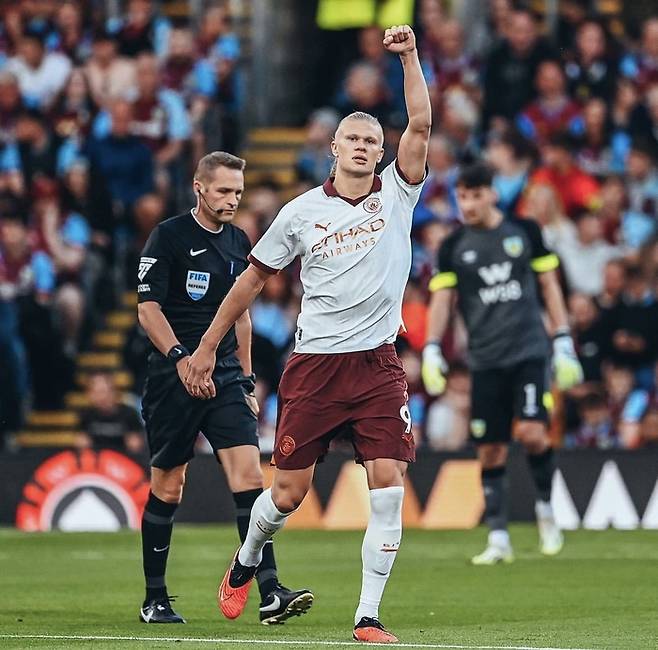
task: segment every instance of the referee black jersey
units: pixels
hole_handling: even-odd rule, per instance
[[[430,291],[454,287],[458,297],[458,305],[465,322],[469,337],[469,365],[474,370],[508,367],[526,360],[545,357],[549,352],[548,338],[544,327],[535,274],[552,270],[559,266],[558,258],[546,248],[540,229],[533,220],[504,218],[498,227],[491,229],[462,226],[443,241],[438,254],[438,269],[430,283]]]
[[[216,234],[202,226],[189,211],[158,224],[151,234],[142,252],[138,270],[138,299],[140,303],[151,301],[159,303],[178,340],[192,351],[197,348],[201,338],[212,321],[218,308],[237,278],[248,266],[247,256],[251,249],[251,245],[246,235],[240,228],[228,223],[223,224],[221,231]],[[233,326],[220,343],[217,352],[217,361],[233,354],[238,346]]]

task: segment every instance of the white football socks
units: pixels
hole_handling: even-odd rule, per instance
[[[400,544],[402,531],[401,515],[404,489],[401,485],[370,490],[370,498],[371,512],[362,547],[362,556],[363,570],[361,594],[355,617],[355,625],[364,617],[378,618],[378,608]]]
[[[270,488],[261,493],[255,501],[252,507],[248,531],[245,540],[240,549],[237,560],[244,566],[258,566],[262,559],[262,549],[275,533],[283,527],[287,518],[291,513],[280,513],[272,499]]]

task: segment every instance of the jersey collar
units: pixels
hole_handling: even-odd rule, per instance
[[[193,208],[190,209],[190,213],[197,225],[205,231],[214,235],[221,233],[224,227],[224,224],[221,224],[218,230],[212,230],[201,224],[196,215]]]
[[[371,194],[380,191],[382,187],[382,183],[381,178],[377,175],[375,175],[373,181],[370,191],[366,195],[353,199],[340,195],[334,185],[332,177],[327,178],[322,187],[326,195],[330,197],[338,197],[353,206],[357,206]]]

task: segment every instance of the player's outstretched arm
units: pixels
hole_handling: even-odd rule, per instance
[[[413,184],[420,182],[424,177],[432,118],[430,98],[417,52],[415,35],[408,25],[394,26],[386,30],[383,42],[384,46],[388,51],[399,54],[404,74],[404,93],[408,116],[408,125],[400,140],[397,157],[399,166],[408,181]]]
[[[219,344],[230,328],[246,311],[261,291],[269,275],[251,264],[240,276],[233,286],[220,306],[212,322],[203,336],[199,346],[190,358],[187,367],[187,372],[184,383],[189,393],[193,396],[202,395],[210,389],[210,396],[214,396],[214,385],[211,378],[215,366],[216,350]]]

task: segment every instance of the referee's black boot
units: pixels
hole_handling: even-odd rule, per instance
[[[186,623],[185,619],[173,610],[171,603],[176,597],[167,596],[163,598],[145,601],[140,611],[140,621],[146,623]]]
[[[260,605],[259,612],[260,620],[263,625],[283,624],[288,619],[294,616],[299,616],[306,613],[312,606],[314,599],[313,593],[309,590],[305,589],[292,591],[279,584],[266,597]]]

